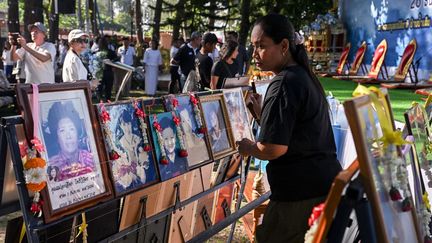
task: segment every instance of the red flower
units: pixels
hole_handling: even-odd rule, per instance
[[[201,126],[198,130],[199,133],[204,134],[208,131],[207,130],[205,126]]]
[[[179,156],[182,157],[187,157],[188,156],[188,152],[186,150],[182,149],[181,149],[179,153]]]
[[[144,118],[145,116],[145,115],[144,111],[138,108],[135,109],[135,114],[139,117]]]
[[[110,121],[110,117],[109,113],[105,110],[103,110],[100,116],[104,124],[105,123],[107,122]]]
[[[20,152],[21,157],[23,157],[27,155],[27,153],[28,147],[26,142],[25,141],[23,142],[19,142],[19,146]]]
[[[410,202],[409,198],[405,198],[402,203],[402,211],[405,212],[410,211],[412,209],[411,200]]]
[[[396,201],[402,199],[402,197],[398,189],[394,187],[393,186],[390,190],[389,195],[390,193],[390,197],[392,201]]]
[[[33,214],[38,214],[42,209],[42,203],[33,202],[31,205],[30,210]]]
[[[169,163],[169,162],[166,156],[162,156],[160,160],[160,163],[166,165]]]
[[[114,150],[112,150],[109,156],[110,158],[110,160],[116,160],[120,158],[120,155]]]
[[[308,218],[308,222],[309,226],[312,226],[314,223],[320,216],[324,209],[325,205],[326,204],[322,203],[317,206],[313,208],[312,213],[309,219]]]
[[[175,109],[177,107],[179,103],[177,99],[176,98],[172,98],[171,103],[172,101],[172,105]]]
[[[198,103],[198,100],[196,98],[193,94],[190,94],[190,101],[195,105],[199,104]]]
[[[149,152],[151,149],[150,145],[149,144],[145,144],[143,148],[145,152]]]
[[[157,120],[154,120],[153,123],[153,127],[158,131],[162,131],[162,129],[160,125]]]
[[[173,114],[173,122],[176,123],[174,124],[178,126],[180,123],[180,119],[176,116]]]

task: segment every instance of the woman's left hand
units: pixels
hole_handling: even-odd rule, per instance
[[[251,149],[255,144],[256,143],[246,138],[244,138],[240,141],[236,141],[237,148],[239,153],[244,156],[252,155],[251,154]]]

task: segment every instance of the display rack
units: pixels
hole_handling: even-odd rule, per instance
[[[13,165],[19,199],[19,201],[10,205],[0,205],[0,214],[3,215],[20,210],[22,211],[28,242],[33,243],[37,243],[41,242],[40,237],[43,232],[49,228],[77,217],[84,213],[101,208],[119,200],[118,198],[111,199],[62,218],[53,222],[45,224],[41,218],[34,217],[28,209],[32,201],[27,190],[23,172],[23,167],[18,142],[16,126],[23,124],[23,120],[21,116],[15,116],[1,118],[0,141],[0,146],[2,158],[6,156],[7,149],[9,149]],[[209,227],[187,242],[201,242],[209,238],[221,230],[234,223],[228,241],[231,242],[234,228],[237,220],[258,206],[269,198],[270,192],[267,193],[255,200],[240,208],[240,205],[243,198],[243,193],[251,159],[243,159],[240,168],[240,174],[233,177],[224,182],[181,202],[178,195],[179,190],[176,190],[177,200],[173,206],[151,217],[145,217],[145,210],[142,211],[142,218],[140,222],[108,237],[100,242],[112,242],[136,231],[149,224],[165,217],[181,209],[186,205],[191,203],[223,187],[240,179],[240,187],[236,204],[236,211],[229,215],[218,223]],[[5,166],[0,166],[0,176],[5,174]],[[141,199],[144,208],[146,201]],[[0,190],[2,190],[3,186],[0,186]]]

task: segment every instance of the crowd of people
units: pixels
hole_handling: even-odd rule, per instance
[[[143,66],[145,73],[144,83],[137,85],[145,88],[145,94],[153,97],[156,93],[159,76],[164,67],[158,39],[151,40],[149,48],[147,43],[142,44],[134,43],[127,37],[121,38],[121,44],[117,42],[118,38],[106,35],[93,38],[82,30],[76,29],[69,32],[67,40],[60,40],[55,44],[47,41],[47,30],[42,23],[37,22],[28,26],[32,42],[28,42],[23,36],[10,34],[4,46],[2,57],[4,73],[11,83],[21,82],[32,83],[49,83],[72,82],[79,80],[91,80],[91,86],[102,100],[111,100],[115,75],[112,66],[106,64],[107,59],[111,61],[134,67]],[[173,40],[170,52],[170,65],[169,70],[171,78],[167,93],[180,93],[192,69],[197,74],[200,90],[221,88],[224,79],[244,75],[248,69],[250,59],[244,46],[238,44],[238,33],[231,31],[227,33],[225,43],[213,33],[208,32],[203,35],[198,32],[193,32],[185,42],[183,38]]]

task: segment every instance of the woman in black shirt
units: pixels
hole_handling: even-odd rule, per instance
[[[293,26],[286,17],[276,14],[270,14],[263,17],[256,22],[253,29],[251,39],[254,48],[253,57],[255,58],[257,67],[264,71],[271,71],[277,74],[270,84],[267,91],[262,108],[259,96],[255,94],[249,97],[248,102],[252,103],[255,113],[260,116],[261,131],[256,143],[246,138],[237,142],[239,152],[243,155],[251,155],[257,158],[271,161],[266,168],[271,191],[270,202],[265,213],[262,225],[256,231],[257,242],[304,242],[304,236],[308,228],[308,219],[314,206],[324,201],[329,191],[334,178],[342,168],[336,158],[336,150],[324,91],[319,81],[309,68],[307,55],[299,34],[294,32]]]
[[[238,54],[238,43],[234,41],[229,40],[222,46],[221,51],[221,59],[213,65],[211,73],[211,78],[210,89],[221,89],[225,78],[231,78],[235,77],[238,73],[238,66],[235,60]]]

